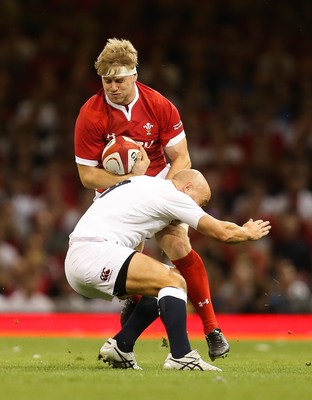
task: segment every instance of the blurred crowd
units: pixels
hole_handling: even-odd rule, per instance
[[[193,246],[204,258],[210,277],[212,296],[216,311],[228,313],[312,313],[312,158],[312,4],[310,0],[285,1],[241,0],[121,0],[117,3],[111,0],[31,0],[27,1],[7,0],[0,3],[0,206],[0,308],[1,312],[16,311],[94,311],[115,312],[120,306],[118,301],[108,304],[103,301],[87,300],[75,294],[64,278],[63,265],[69,234],[80,216],[92,201],[93,191],[83,188],[79,180],[73,154],[73,131],[76,117],[82,104],[102,86],[94,68],[94,62],[109,37],[128,38],[139,51],[139,80],[161,92],[177,105],[185,125],[193,166],[204,173],[212,189],[212,198],[206,210],[214,216],[241,224],[250,218],[270,219],[272,226],[272,233],[261,241],[237,245],[222,245],[205,239],[194,231],[190,231]],[[146,245],[146,251],[156,257],[161,256],[152,241]]]

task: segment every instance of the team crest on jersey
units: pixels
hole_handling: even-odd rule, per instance
[[[142,127],[146,129],[146,135],[150,135],[152,134],[151,131],[154,125],[153,125],[149,122],[148,122]]]
[[[109,281],[110,277],[111,277],[112,271],[111,269],[107,269],[104,267],[100,275],[100,279],[105,282]]]

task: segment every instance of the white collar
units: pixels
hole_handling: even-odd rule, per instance
[[[107,102],[110,106],[123,112],[129,122],[131,119],[132,109],[134,105],[137,101],[139,97],[139,93],[136,83],[135,85],[135,96],[132,102],[126,107],[125,106],[116,104],[111,101],[105,93],[105,98]]]

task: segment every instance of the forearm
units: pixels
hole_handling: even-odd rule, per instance
[[[249,230],[242,226],[237,225],[234,223],[226,222],[222,222],[224,230],[220,236],[216,238],[216,239],[225,243],[232,244],[234,244],[252,240]]]
[[[232,244],[243,242],[251,240],[257,240],[264,236],[268,234],[271,228],[269,221],[264,221],[260,220],[254,221],[251,219],[242,226],[236,224],[231,222],[218,220],[207,214],[200,218],[198,225],[197,230],[204,235],[215,239],[222,242]]]
[[[175,174],[180,171],[186,169],[191,168],[191,163],[190,156],[188,151],[186,137],[180,141],[180,142],[173,146],[164,148],[167,155],[170,161],[170,169],[165,179],[172,179]]]
[[[133,174],[122,175],[118,175],[112,174],[103,169],[98,168],[94,167],[88,167],[79,165],[78,168],[79,176],[83,186],[89,189],[104,189],[112,186],[133,176]]]
[[[237,225],[233,223],[227,222],[219,221],[219,227],[215,227],[215,229],[211,229],[208,225],[199,225],[197,230],[205,236],[211,237],[221,242],[227,243],[231,243],[233,244],[250,240],[247,230],[243,227]]]

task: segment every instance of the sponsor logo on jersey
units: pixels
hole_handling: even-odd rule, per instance
[[[151,131],[154,125],[149,122],[148,122],[142,127],[146,129],[146,135],[150,135],[152,134]]]
[[[146,149],[150,148],[154,143],[154,140],[149,141],[151,142],[145,142],[137,141],[138,145],[139,144]]]
[[[112,272],[112,270],[111,269],[107,269],[104,267],[100,275],[100,279],[105,282],[108,282],[111,276]]]

